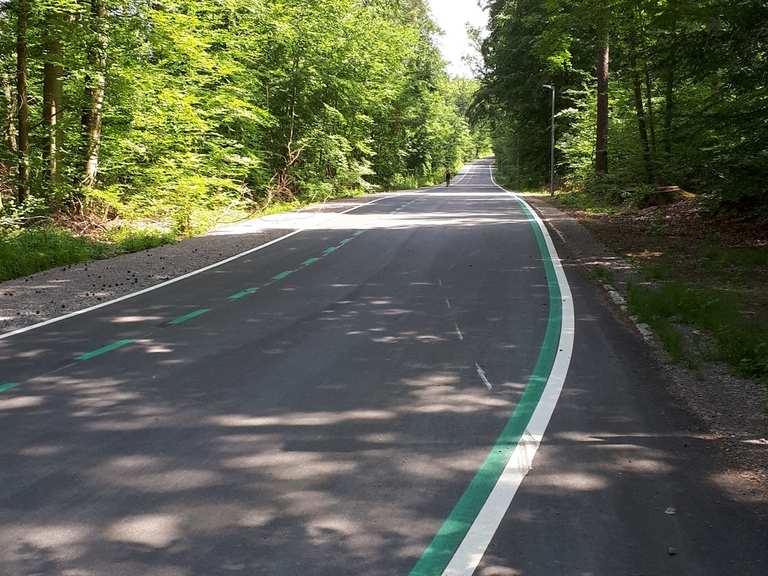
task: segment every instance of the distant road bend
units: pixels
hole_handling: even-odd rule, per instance
[[[116,303],[0,339],[0,575],[134,576],[303,575],[519,576],[768,575],[768,530],[749,502],[726,495],[716,480],[716,457],[672,401],[641,340],[616,319],[596,289],[574,269],[563,265],[546,227],[527,204],[493,182],[490,159],[470,164],[450,187],[380,195],[270,245],[183,280]]]

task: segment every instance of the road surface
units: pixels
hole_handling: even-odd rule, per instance
[[[641,340],[613,315],[595,288],[576,271],[561,268],[556,246],[525,204],[492,183],[489,160],[471,164],[450,188],[383,195],[252,253],[159,289],[0,340],[0,574],[89,576],[340,575],[692,575],[768,575],[768,535],[765,519],[751,502],[730,497],[720,487],[716,454],[667,394],[663,380]]]

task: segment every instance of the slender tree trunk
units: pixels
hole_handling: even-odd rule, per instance
[[[83,126],[85,146],[85,167],[83,181],[84,187],[91,187],[95,185],[98,173],[100,148],[102,139],[103,108],[105,95],[108,37],[106,29],[106,6],[104,0],[91,0],[91,14],[95,35],[95,39],[89,51],[89,65],[90,69],[86,82],[86,95],[87,107],[84,111],[83,118]]]
[[[665,79],[665,99],[664,122],[664,145],[665,159],[668,163],[672,157],[672,146],[674,125],[675,103],[674,97],[676,78],[676,57],[678,26],[677,25],[677,1],[670,0],[668,9],[670,10],[672,18],[672,23],[670,29],[670,36],[671,40],[666,63]]]
[[[644,63],[646,95],[646,106],[650,138],[651,154],[654,159],[655,159],[657,152],[657,139],[655,121],[655,114],[653,102],[653,84],[647,59]]]
[[[58,18],[51,13],[46,20],[45,50],[46,54],[44,66],[43,93],[43,118],[46,125],[46,145],[44,151],[50,185],[55,185],[60,182],[64,133],[62,124],[63,90],[63,68],[61,62],[62,53],[58,27],[57,28]]]
[[[27,33],[29,14],[29,0],[17,0],[17,40],[16,44],[17,52],[17,118],[18,132],[17,143],[18,165],[17,200],[19,204],[23,204],[26,200],[29,190],[29,114],[27,76],[27,62],[28,56]]]
[[[608,174],[608,138],[609,116],[609,95],[608,91],[609,75],[609,62],[610,56],[608,19],[606,14],[603,18],[598,38],[599,44],[597,54],[597,124],[595,153],[596,151],[595,169],[597,174]]]
[[[61,64],[61,41],[59,37],[58,18],[51,13],[46,19],[45,44],[45,63],[43,67],[43,116],[46,126],[46,145],[44,151],[46,163],[48,167],[48,180],[53,185],[58,184],[61,179],[62,151],[64,146],[64,130],[62,122],[64,99],[64,89],[63,82],[64,70]]]
[[[651,155],[646,116],[643,101],[643,88],[637,61],[637,57],[634,42],[630,48],[629,55],[633,86],[635,107],[638,127],[643,153],[647,182],[652,182],[654,177],[653,165]]]
[[[8,74],[2,74],[0,81],[2,84],[2,89],[6,104],[4,123],[4,140],[9,151],[15,156],[17,155],[17,141],[16,118],[17,113],[16,106],[16,99],[13,88],[12,80]]]
[[[5,106],[3,122],[3,139],[10,157],[17,157],[16,102],[12,80],[8,74],[4,73],[0,77],[0,83],[2,86],[2,91],[5,102]],[[0,210],[3,205],[2,193],[0,190]],[[9,165],[8,170],[13,177],[13,166]]]
[[[668,58],[665,82],[665,101],[664,124],[664,150],[668,160],[672,155],[672,144],[674,124],[675,104],[674,98],[675,84],[675,71],[676,61],[673,48]]]

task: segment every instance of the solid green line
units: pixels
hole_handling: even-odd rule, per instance
[[[232,295],[228,299],[233,301],[242,299],[257,292],[260,288],[248,288]]]
[[[333,246],[325,249],[323,252],[324,255],[328,255],[338,250],[338,248],[337,246]]]
[[[365,230],[358,230],[360,231],[356,231],[354,234],[355,237],[359,236],[365,233]]]
[[[340,248],[351,242],[355,238],[348,238],[341,241],[338,246]]]
[[[204,308],[189,313],[172,320],[167,324],[177,326],[203,315],[211,310],[208,308]]]
[[[285,271],[280,273],[276,275],[271,279],[274,281],[279,281],[283,280],[291,275],[296,271],[292,270],[289,270],[291,271]]]
[[[0,385],[0,393],[3,393],[11,390],[19,386],[17,385],[19,384],[11,383],[5,383]]]
[[[129,345],[134,343],[134,340],[126,339],[128,340],[120,340],[111,344],[105,346],[96,350],[84,354],[76,358],[77,361],[82,361],[89,360],[107,353]]]
[[[496,484],[531,419],[546,386],[558,351],[562,319],[562,305],[561,294],[553,263],[543,235],[534,217],[525,205],[521,203],[534,233],[544,264],[549,294],[549,317],[543,341],[538,358],[522,397],[483,464],[427,548],[411,571],[409,576],[440,576],[451,560]]]
[[[302,263],[302,266],[310,266],[316,263],[321,261],[320,258],[310,258]]]

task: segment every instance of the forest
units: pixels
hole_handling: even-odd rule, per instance
[[[438,31],[424,0],[175,0],[11,0],[0,5],[2,143],[0,165],[3,235],[18,235],[21,228],[58,225],[98,231],[125,229],[138,222],[153,230],[186,233],[204,228],[226,211],[252,211],[380,189],[409,188],[429,183],[490,147],[484,130],[470,128],[465,115],[477,88],[476,81],[449,78],[435,41]]]
[[[588,190],[614,202],[639,201],[660,187],[677,187],[703,196],[713,210],[740,209],[765,213],[768,163],[768,4],[763,0],[489,0],[490,32],[483,44],[482,87],[472,109],[472,116],[493,122],[494,147],[503,179],[520,187],[540,185],[549,179],[550,92],[543,85],[554,85],[556,94],[556,184],[564,190]]]

